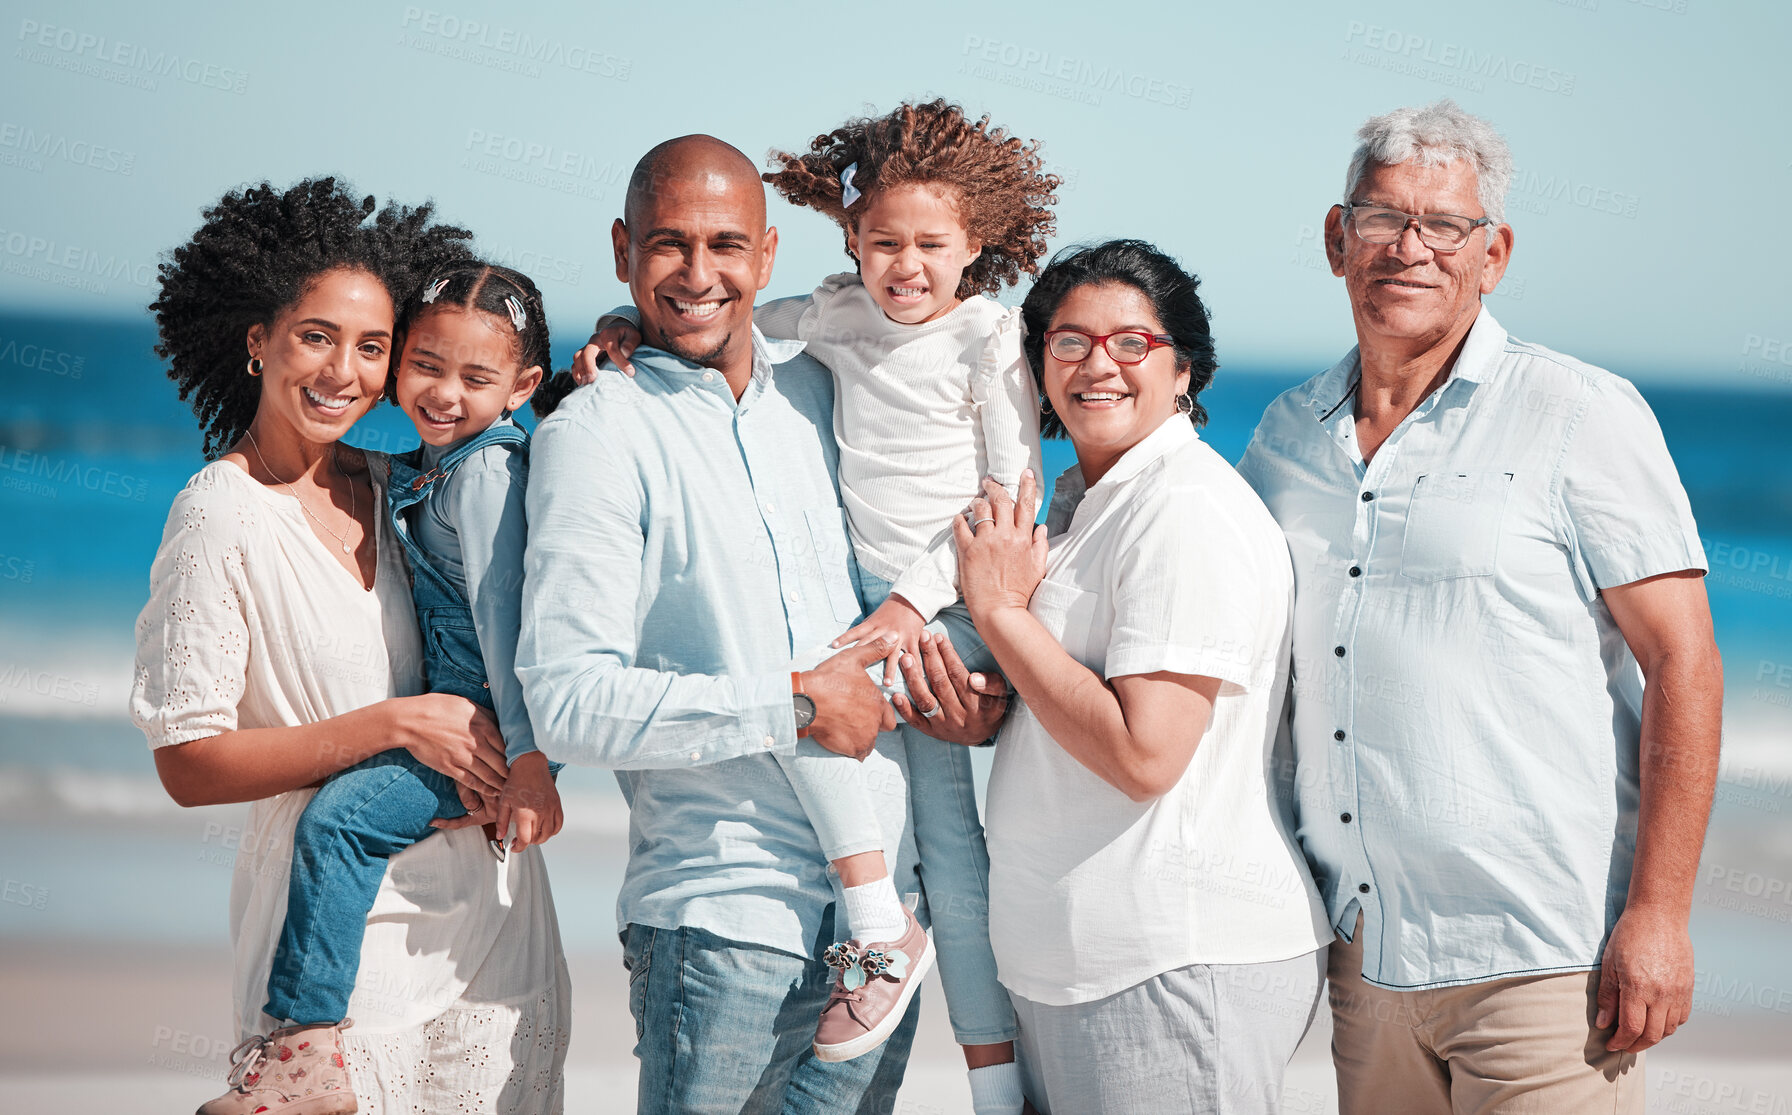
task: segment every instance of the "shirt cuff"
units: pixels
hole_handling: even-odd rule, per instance
[[[902,596],[921,616],[923,623],[930,623],[941,610],[958,600],[956,585],[936,586],[928,583],[933,579],[925,573],[912,568],[892,585],[890,594]]]
[[[1709,569],[1701,541],[1696,533],[1674,530],[1631,540],[1622,544],[1583,548],[1583,556],[1597,586],[1603,589],[1629,584],[1647,578],[1691,569],[1704,573]]]
[[[1273,680],[1275,665],[1225,653],[1225,648],[1182,647],[1167,644],[1109,647],[1102,673],[1106,679],[1159,672],[1209,677],[1247,689],[1263,687]]]

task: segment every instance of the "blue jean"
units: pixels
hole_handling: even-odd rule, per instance
[[[287,914],[271,969],[265,1011],[273,1019],[304,1024],[335,1023],[344,1019],[356,979],[366,922],[390,857],[431,834],[430,820],[465,815],[451,779],[419,763],[407,750],[384,751],[331,777],[308,803],[295,828]]]
[[[965,1045],[1009,1041],[1017,1032],[1007,993],[999,984],[988,934],[988,857],[977,808],[968,749],[933,739],[905,725],[900,726],[909,767],[910,807],[914,825],[920,875],[938,957],[941,982],[956,1040]],[[884,846],[855,761],[810,745],[781,760],[829,860]],[[941,611],[929,628],[946,634],[971,671],[995,669],[995,663],[960,601]],[[866,615],[883,603],[891,591],[891,584],[860,568],[857,586]],[[882,662],[872,666],[873,677],[882,679]]]
[[[838,1113],[893,1114],[919,1015],[918,996],[891,1037],[876,1050],[846,1062],[826,1063],[813,1056],[814,1027],[833,985],[834,971],[819,962],[768,948],[732,941],[692,927],[666,929],[630,924],[623,934],[624,964],[629,973],[629,1004],[639,1038],[634,1051],[640,1063],[637,1109],[642,1115],[722,1113],[746,1115],[834,1115]],[[822,930],[831,939],[831,916]]]

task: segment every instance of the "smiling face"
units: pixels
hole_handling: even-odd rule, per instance
[[[723,371],[739,393],[751,368],[752,298],[769,282],[776,248],[776,230],[766,228],[763,187],[757,178],[700,167],[683,174],[666,174],[629,211],[628,223],[618,219],[612,229],[618,279],[627,283],[640,314],[643,342],[698,364]]]
[[[366,271],[345,268],[329,271],[315,278],[294,303],[278,314],[271,325],[254,324],[248,331],[249,355],[263,361],[262,386],[256,424],[286,425],[304,441],[320,445],[335,442],[381,397],[387,376],[395,314],[393,302],[383,283]]]
[[[1493,292],[1509,262],[1513,234],[1509,226],[1498,225],[1491,243],[1483,230],[1475,230],[1461,249],[1442,253],[1423,244],[1411,224],[1394,244],[1367,244],[1348,226],[1340,207],[1334,207],[1326,222],[1327,250],[1333,273],[1345,279],[1361,343],[1405,356],[1425,351],[1465,334],[1479,311],[1481,296]],[[1437,166],[1422,166],[1414,162],[1370,166],[1349,200],[1418,215],[1443,212],[1477,219],[1485,214],[1476,194],[1476,176],[1472,165],[1460,160]]]
[[[848,235],[849,250],[859,259],[861,276],[869,293],[890,320],[915,325],[941,317],[961,303],[956,293],[963,272],[980,254],[980,243],[969,237],[954,199],[932,188],[917,184],[873,192]]]
[[[444,306],[423,312],[408,329],[396,376],[397,401],[426,443],[435,446],[449,445],[482,432],[507,411],[521,409],[541,380],[541,367],[520,368],[518,339],[513,324],[497,315],[455,306]]]
[[[1094,485],[1119,457],[1157,429],[1177,410],[1176,399],[1188,386],[1189,372],[1178,368],[1174,347],[1154,347],[1142,362],[1130,365],[1115,363],[1102,345],[1096,345],[1084,360],[1072,364],[1045,353],[1042,386],[1074,445],[1087,484]],[[1166,331],[1150,299],[1136,287],[1111,282],[1076,286],[1063,297],[1052,316],[1049,329],[1075,329],[1093,336],[1128,330],[1160,335]]]

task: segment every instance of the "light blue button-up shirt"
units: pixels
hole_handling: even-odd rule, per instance
[[[754,374],[737,403],[722,373],[645,346],[633,353],[634,377],[608,372],[566,397],[532,439],[523,620],[516,664],[539,746],[551,759],[614,768],[631,808],[631,854],[618,902],[618,926],[697,927],[732,940],[813,956],[833,892],[817,837],[773,753],[796,747],[790,670],[859,617],[853,561],[837,486],[830,374],[795,342],[768,342],[754,329]],[[914,890],[912,838],[907,832],[904,766],[888,732],[865,763],[866,783],[878,794],[883,832],[903,834],[898,889]]]
[[[1448,380],[1407,416],[1366,465],[1355,438],[1354,395],[1360,368],[1357,351],[1271,404],[1239,466],[1288,536],[1296,576],[1293,740],[1298,834],[1335,927],[1347,937],[1362,913],[1365,979],[1383,987],[1410,989],[1598,967],[1607,933],[1624,907],[1636,841],[1642,676],[1598,591],[1659,574],[1706,567],[1690,507],[1655,419],[1630,382],[1550,350],[1514,340],[1482,309]]]

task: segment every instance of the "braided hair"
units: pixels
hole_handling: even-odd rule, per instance
[[[356,196],[347,185],[329,177],[303,180],[281,192],[268,183],[231,192],[203,212],[203,222],[187,243],[172,250],[159,265],[160,292],[150,306],[158,325],[157,355],[169,362],[168,375],[191,404],[205,438],[204,455],[215,460],[239,440],[252,421],[259,403],[261,380],[245,374],[247,330],[254,324],[269,326],[323,274],[343,268],[363,270],[382,282],[395,304],[416,287],[419,277],[468,254],[468,230],[433,222],[433,206],[377,205],[374,196]]]
[[[1046,238],[1056,231],[1053,210],[1060,178],[1043,172],[1037,143],[1029,144],[989,125],[988,115],[972,123],[960,106],[938,99],[923,104],[905,103],[884,117],[854,119],[811,142],[809,154],[774,152],[772,161],[782,167],[762,177],[792,204],[813,208],[851,232],[855,214],[843,203],[841,174],[856,163],[852,184],[866,195],[904,185],[922,185],[947,190],[970,236],[981,242],[982,254],[965,269],[955,296],[963,299],[979,293],[993,294],[1018,282],[1022,273],[1033,274],[1046,250]]]

